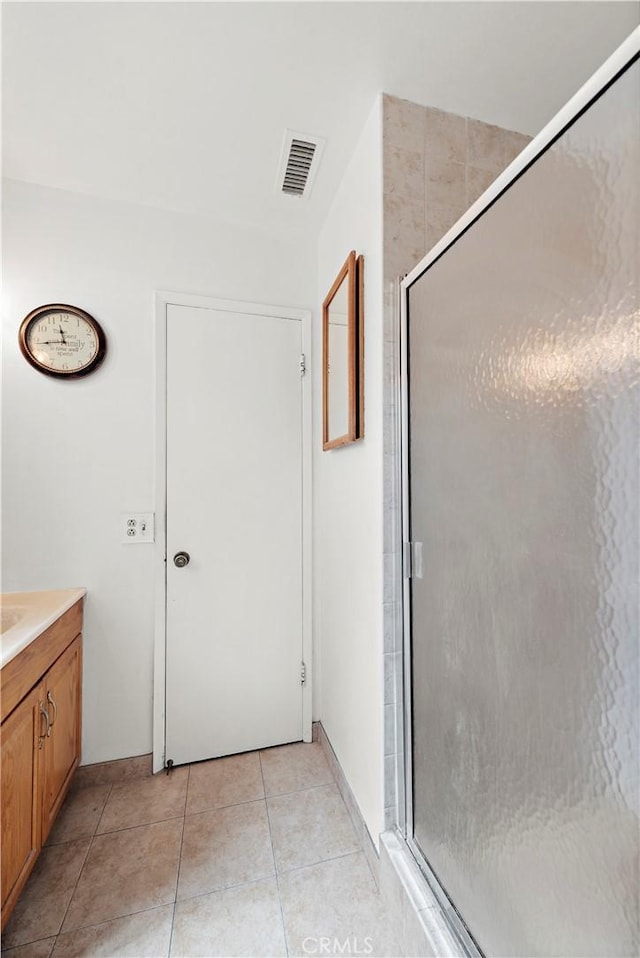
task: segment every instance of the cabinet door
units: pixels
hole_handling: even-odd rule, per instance
[[[78,636],[52,666],[44,677],[45,703],[50,719],[50,732],[43,751],[43,771],[44,777],[42,819],[42,839],[44,843],[65,795],[80,757],[81,709],[81,637]]]
[[[2,775],[0,780],[2,853],[1,860],[1,889],[3,926],[32,868],[40,848],[41,841],[39,792],[40,784],[40,758],[45,750],[41,747],[46,739],[46,721],[39,711],[44,699],[44,688],[41,684],[30,692],[3,722],[0,730]]]

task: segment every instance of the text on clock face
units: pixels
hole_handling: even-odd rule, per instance
[[[52,313],[42,318],[29,329],[28,342],[37,360],[56,369],[82,368],[95,357],[98,349],[97,337],[89,325],[80,318],[61,311],[61,313]]]

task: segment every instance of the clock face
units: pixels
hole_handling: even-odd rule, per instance
[[[79,308],[62,305],[48,305],[35,310],[26,317],[20,329],[20,346],[24,356],[34,367],[47,374],[63,378],[74,378],[86,375],[97,367],[104,357],[106,343],[103,331],[95,319]]]

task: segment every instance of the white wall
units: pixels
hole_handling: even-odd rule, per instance
[[[86,585],[88,591],[85,634],[83,763],[92,763],[151,751],[153,632],[153,547],[120,545],[120,512],[154,510],[154,398],[153,291],[160,288],[287,306],[313,307],[316,289],[315,245],[302,237],[262,234],[204,219],[8,181],[4,188],[3,591]],[[103,368],[85,380],[64,383],[38,374],[19,355],[16,330],[30,309],[47,302],[71,303],[87,310],[104,325],[110,349]]]
[[[315,323],[314,362],[314,549],[314,601],[317,683],[320,698],[316,708],[375,842],[383,826],[383,687],[382,580],[383,546],[382,481],[383,372],[382,203],[382,113],[380,100],[376,100],[319,236],[317,301],[321,303],[351,248],[365,255],[365,439],[357,444],[325,452],[321,448],[321,323]]]

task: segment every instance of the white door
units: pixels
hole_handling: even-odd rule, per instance
[[[166,760],[179,764],[299,740],[303,737],[301,668],[302,654],[302,445],[303,439],[301,359],[302,322],[291,319],[188,306],[167,305],[167,351],[166,684]],[[173,560],[178,552],[188,552],[189,564],[179,567]]]

